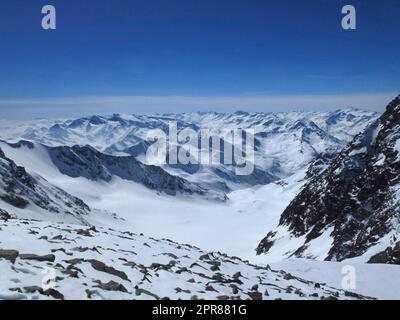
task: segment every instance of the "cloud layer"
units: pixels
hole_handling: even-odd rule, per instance
[[[204,111],[229,112],[240,110],[252,112],[282,112],[302,110],[317,111],[324,111],[350,107],[378,111],[383,111],[388,102],[399,93],[379,93],[374,94],[330,95],[303,95],[281,96],[164,96],[99,96],[60,98],[0,100],[1,118],[25,118],[48,117],[63,117],[96,114],[125,113],[158,113]]]

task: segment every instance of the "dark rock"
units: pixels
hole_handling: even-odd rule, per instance
[[[226,279],[223,274],[219,273],[215,273],[212,277],[212,279],[222,283],[226,282]]]
[[[220,269],[218,266],[214,265],[212,266],[211,266],[210,270],[216,272],[214,271],[219,271]]]
[[[214,289],[211,285],[207,285],[205,289],[207,291],[212,291],[216,292],[218,291]]]
[[[177,287],[178,288],[175,288],[176,293],[181,293],[181,292],[189,294],[192,292],[189,290],[185,290],[181,288]]]
[[[77,270],[67,269],[66,270],[62,270],[62,273],[67,275],[72,278],[79,278],[79,275]]]
[[[92,237],[92,236],[89,229],[88,230],[82,229],[78,229],[80,230],[76,230],[76,233],[79,235],[87,236],[88,237]]]
[[[290,280],[295,279],[290,273],[285,273],[284,277],[282,277],[286,280]]]
[[[28,287],[24,287],[24,291],[29,294],[32,294],[37,292],[43,295],[47,296],[52,297],[59,300],[64,300],[64,295],[62,294],[58,291],[52,288],[46,289],[48,290],[42,290],[44,289],[38,286],[30,286]]]
[[[103,283],[100,281],[94,281],[98,283],[98,287],[101,289],[108,291],[117,291],[127,293],[128,291],[122,284],[112,281],[107,282],[109,283]]]
[[[29,202],[30,201],[28,201],[20,196],[19,196],[15,194],[4,194],[6,195],[1,195],[0,198],[5,202],[15,207],[20,209],[24,209],[28,206]]]
[[[230,286],[232,289],[232,293],[234,294],[238,294],[239,293],[239,289],[238,288],[235,284],[231,284]]]
[[[210,260],[210,258],[209,254],[205,254],[203,255],[202,255],[198,258],[201,260]]]
[[[237,272],[231,277],[235,280],[237,280],[241,277],[242,277],[241,273],[239,272]]]
[[[167,271],[171,269],[175,264],[175,262],[170,263],[166,265],[165,264],[157,263],[152,263],[150,267],[150,269],[155,269],[156,271],[162,269],[160,270],[165,270]]]
[[[10,214],[6,211],[2,209],[0,209],[0,220],[8,221],[8,220],[12,218]]]
[[[253,300],[263,300],[263,296],[262,293],[258,292],[248,292],[247,295]]]
[[[5,259],[13,263],[15,263],[16,258],[19,256],[19,252],[15,250],[0,250],[0,258]]]
[[[393,247],[389,247],[387,248],[383,251],[373,256],[369,259],[368,263],[383,264],[400,264],[400,242],[399,242]]]
[[[48,289],[42,292],[43,295],[49,296],[59,300],[64,300],[64,295],[58,291],[54,289],[50,288],[51,289]]]
[[[86,262],[89,262],[95,270],[113,275],[121,278],[121,279],[129,281],[129,279],[127,275],[123,272],[115,269],[106,265],[102,262],[94,259],[89,259],[91,260],[86,260]]]
[[[160,297],[157,295],[147,290],[139,288],[137,285],[135,288],[135,293],[138,297],[139,296],[143,294],[148,295],[152,297],[156,300],[160,300]]]
[[[333,296],[329,296],[327,297],[323,296],[322,298],[321,296],[321,300],[339,300],[337,298]]]
[[[87,296],[88,299],[91,299],[93,295],[94,293],[95,295],[95,291],[94,291],[87,289],[86,288],[85,292]]]
[[[43,292],[42,288],[38,286],[30,286],[28,287],[24,287],[24,291],[29,294],[32,294],[36,292]]]
[[[85,261],[84,259],[80,258],[73,258],[75,259],[65,260],[65,262],[71,265],[74,265],[79,264]]]
[[[54,236],[53,238],[50,239],[53,240],[62,240],[65,238],[61,235],[56,235],[58,236]]]
[[[55,260],[55,255],[51,254],[41,256],[33,254],[20,254],[19,258],[23,260],[34,260],[43,262],[45,261],[50,262],[54,262]]]

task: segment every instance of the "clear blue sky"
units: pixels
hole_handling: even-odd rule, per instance
[[[109,106],[105,112],[124,111],[177,111],[170,96],[187,98],[188,109],[233,109],[237,107],[260,110],[264,108],[262,102],[253,102],[252,97],[265,98],[265,112],[280,105],[274,102],[273,97],[311,96],[310,108],[318,107],[321,96],[337,97],[367,95],[388,96],[399,91],[400,58],[400,2],[396,0],[353,0],[349,1],[327,0],[279,0],[274,1],[236,0],[69,0],[3,0],[0,6],[0,111],[30,110],[42,108],[63,114],[68,107],[72,111],[78,104],[90,106]],[[344,31],[341,27],[341,7],[346,4],[353,4],[357,10],[357,31]],[[51,4],[57,8],[57,31],[45,31],[41,29],[41,6]],[[214,98],[227,100],[218,104]],[[305,102],[296,107],[307,107]],[[289,104],[278,108],[291,108]],[[378,108],[371,102],[370,108]],[[135,96],[148,97],[139,99]]]

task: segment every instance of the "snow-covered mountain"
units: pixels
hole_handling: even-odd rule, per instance
[[[279,226],[268,234],[258,247],[258,254],[280,255],[287,257],[301,257],[339,261],[357,257],[364,262],[400,264],[400,115],[400,95],[388,105],[386,112],[382,116],[354,138],[325,170],[320,167],[303,189],[282,214]]]
[[[85,218],[92,210],[80,199],[71,195],[63,190],[51,184],[38,174],[28,174],[24,167],[17,166],[14,161],[6,157],[0,147],[0,204],[1,208],[10,209],[8,208],[23,210],[27,208],[34,211],[36,207],[40,211],[67,221],[78,223],[86,223]]]
[[[52,165],[62,174],[74,178],[82,177],[90,180],[110,182],[115,176],[125,180],[140,184],[150,189],[171,195],[183,194],[204,196],[206,199],[225,201],[227,196],[222,192],[206,190],[199,185],[191,183],[180,177],[172,175],[168,173],[160,167],[147,165],[140,162],[131,156],[113,156],[104,154],[89,146],[74,146],[50,147],[27,141],[20,141],[16,143],[8,143],[0,141],[0,144],[6,152],[20,160],[25,157],[31,159],[27,163],[21,160],[27,167],[33,171],[39,167],[41,162],[43,166],[48,165]],[[33,161],[39,165],[32,167],[31,162]],[[45,170],[39,169],[46,176]]]
[[[102,180],[109,182],[112,178],[116,176],[126,180],[141,184],[150,189],[171,195],[184,194],[195,194],[206,197],[209,199],[226,200],[226,194],[207,190],[196,184],[187,181],[181,177],[172,175],[167,172],[158,166],[146,165],[140,162],[131,156],[119,157],[104,154],[89,146],[80,147],[82,146],[65,147],[47,147],[50,157],[61,173],[71,177],[84,177],[88,179],[97,181]]]
[[[263,221],[268,220],[268,226],[277,222],[279,215],[305,182],[303,173],[312,161],[326,167],[350,137],[376,119],[377,114],[365,111],[348,109],[334,112],[253,113],[239,112],[233,114],[207,113],[171,114],[150,116],[138,115],[113,115],[109,117],[96,116],[71,120],[39,120],[20,123],[0,122],[0,135],[9,142],[0,142],[0,146],[6,155],[18,165],[24,167],[29,174],[42,176],[53,185],[83,200],[92,207],[108,210],[124,217],[134,226],[140,225],[147,233],[148,227],[157,237],[162,235],[160,228],[154,228],[153,218],[162,219],[167,233],[182,241],[192,241],[207,248],[214,249],[216,243],[225,243],[224,249],[235,254],[247,255],[263,235],[262,228],[253,228],[251,220]],[[188,166],[182,165],[157,167],[145,165],[141,158],[149,144],[143,139],[149,129],[160,128],[167,131],[170,121],[177,122],[178,131],[188,127],[195,130],[206,128],[220,134],[223,129],[252,128],[255,133],[255,168],[253,174],[246,176],[237,176],[232,167],[222,164],[215,166]],[[231,235],[238,226],[248,231],[251,241],[237,247],[229,242]],[[205,203],[198,199],[226,199],[226,193],[229,199],[227,204],[223,206]],[[214,233],[206,239],[201,235],[212,227],[202,226],[203,220],[214,220],[213,229]],[[190,206],[186,201],[173,195],[192,194]],[[261,219],[263,208],[269,208],[270,213],[266,219]],[[21,142],[20,138],[30,138],[32,142]],[[217,231],[229,225],[228,232]],[[154,192],[144,191],[140,186],[144,186]],[[174,196],[172,198],[164,197],[158,193]],[[132,213],[132,206],[137,209]],[[233,217],[231,212],[238,212]],[[312,173],[308,169],[307,176]]]
[[[0,121],[1,154],[0,201],[0,271],[10,276],[0,279],[0,299],[50,298],[83,299],[156,299],[160,298],[183,299],[277,299],[364,299],[361,295],[374,296],[374,269],[366,267],[365,290],[342,291],[339,276],[325,278],[324,264],[340,273],[342,265],[316,261],[312,268],[320,270],[313,275],[308,272],[308,263],[297,259],[292,263],[279,261],[304,244],[306,235],[298,237],[287,226],[268,254],[256,256],[254,249],[266,232],[276,226],[285,208],[314,181],[322,178],[346,151],[340,152],[360,132],[375,125],[378,114],[361,110],[347,109],[333,112],[254,113],[238,112],[233,114],[203,113],[154,115],[128,115],[96,116],[67,120],[41,120],[18,122]],[[206,128],[221,137],[224,130],[255,129],[255,170],[248,176],[236,176],[233,165],[147,165],[144,156],[150,144],[145,138],[149,129],[161,129],[167,133],[171,122],[177,123],[178,131],[188,128],[198,131]],[[301,257],[325,258],[333,241],[323,226],[321,236],[314,239]],[[386,228],[385,233],[394,240],[389,249],[387,240],[368,253],[372,261],[391,262],[397,249],[393,229]],[[57,273],[54,290],[43,289],[41,270],[47,266]],[[346,238],[339,236],[337,244],[343,240],[340,254],[347,245]],[[397,297],[394,283],[387,296]],[[392,154],[385,154],[386,158],[374,161],[392,161]],[[386,269],[395,278],[399,270]],[[368,241],[372,242],[378,229],[374,229]],[[18,241],[11,241],[10,234],[18,234]],[[381,285],[378,297],[386,296]],[[164,238],[191,245],[180,245]],[[274,262],[273,270],[265,264]],[[290,275],[284,271],[286,267],[292,270]],[[316,279],[317,284],[305,279]],[[141,236],[144,231],[149,237]]]
[[[216,189],[226,192],[246,187],[269,183],[290,176],[305,167],[321,153],[337,153],[358,133],[378,117],[377,113],[352,109],[346,109],[333,112],[254,113],[238,112],[233,114],[207,113],[170,114],[149,116],[143,115],[129,115],[95,116],[70,120],[41,120],[14,125],[7,122],[0,124],[0,138],[9,141],[30,140],[49,146],[60,146],[89,145],[102,153],[118,156],[135,156],[139,161],[146,162],[144,155],[150,144],[145,135],[152,129],[160,129],[168,134],[169,123],[176,123],[178,132],[187,128],[197,131],[206,129],[222,138],[223,130],[246,129],[255,129],[255,169],[251,175],[237,176],[232,166],[222,164],[213,166],[197,165],[188,166],[176,165],[164,165],[164,169],[174,175],[178,175],[193,183],[200,183],[206,188]]]

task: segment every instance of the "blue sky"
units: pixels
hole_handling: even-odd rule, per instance
[[[354,0],[348,1],[326,0],[282,0],[278,1],[232,0],[113,0],[50,0],[44,1],[6,0],[0,6],[0,109],[5,116],[33,116],[123,112],[174,112],[200,110],[233,111],[239,108],[256,111],[283,111],[295,109],[318,109],[342,107],[350,105],[378,110],[399,90],[400,58],[400,5],[398,0]],[[57,31],[45,31],[41,29],[41,7],[46,4],[53,4],[57,10]],[[357,30],[345,31],[341,28],[341,7],[346,4],[353,4],[357,10]]]

